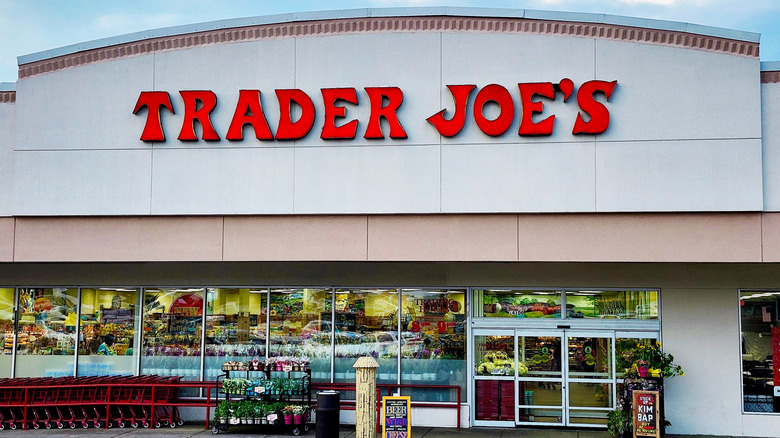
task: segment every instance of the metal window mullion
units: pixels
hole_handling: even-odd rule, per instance
[[[335,293],[336,293],[335,288],[331,288],[331,325],[330,333],[331,349],[330,372],[330,383],[334,383],[335,379],[335,334]]]
[[[14,321],[13,340],[10,377],[15,377],[16,368],[17,346],[17,342],[19,326],[19,308],[18,303],[19,293],[19,289],[18,287],[14,289]]]
[[[81,301],[82,297],[82,288],[78,286],[77,291],[77,313],[75,330],[76,332],[76,338],[74,350],[74,359],[73,378],[78,376],[77,370],[78,371],[79,354],[81,326],[80,322],[81,320],[81,311],[83,306]]]
[[[266,313],[265,311],[266,319],[266,346],[265,355],[266,359],[270,357],[270,333],[271,335],[270,326],[270,287],[266,287],[266,300],[265,307]]]
[[[403,315],[402,310],[402,300],[403,298],[402,293],[402,289],[398,288],[397,291],[398,300],[397,301],[397,308],[396,312],[397,318],[398,343],[397,356],[397,377],[396,381],[397,385],[402,384],[401,377],[401,352],[402,332],[401,328]],[[398,388],[398,393],[400,396],[400,388]]]
[[[134,340],[134,345],[132,346],[135,356],[135,375],[141,375],[141,362],[143,338],[142,339],[143,333],[143,299],[144,297],[143,288],[138,288],[137,293],[136,308],[138,309],[135,314],[136,322]]]
[[[200,371],[199,375],[201,381],[205,379],[205,358],[206,344],[205,346],[206,338],[206,330],[207,306],[209,295],[207,287],[203,287],[203,291],[202,310],[201,329],[200,356]]]

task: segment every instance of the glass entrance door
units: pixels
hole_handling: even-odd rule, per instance
[[[608,412],[614,407],[615,374],[614,369],[614,334],[610,332],[589,332],[562,330],[546,330],[542,331],[516,330],[515,337],[517,357],[516,401],[516,425],[582,426],[606,426]]]
[[[566,377],[567,404],[566,409],[566,425],[575,426],[606,426],[608,414],[614,407],[614,400],[616,379],[614,362],[614,333],[599,332],[595,333],[566,331],[567,360],[565,373]]]

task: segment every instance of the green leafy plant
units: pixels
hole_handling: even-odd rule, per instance
[[[610,434],[614,436],[622,436],[628,432],[632,432],[632,421],[631,414],[621,409],[610,411],[608,417],[608,427],[607,429]]]
[[[215,409],[215,419],[229,419],[231,416],[231,412],[233,407],[233,403],[229,401],[225,400],[220,403]]]
[[[620,356],[619,364],[623,367],[627,376],[638,376],[646,371],[648,377],[662,377],[667,378],[684,375],[684,371],[680,365],[674,363],[674,359],[673,355],[664,353],[661,348],[661,343],[657,342],[653,343],[638,343],[631,341],[622,343],[618,347],[623,347]]]

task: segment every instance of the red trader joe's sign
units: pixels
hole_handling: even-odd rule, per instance
[[[399,87],[364,87],[369,117],[361,122],[351,117],[349,111],[359,105],[359,92],[355,87],[335,88],[323,88],[313,96],[300,89],[274,89],[280,115],[275,124],[269,122],[263,108],[261,91],[257,89],[239,90],[238,96],[227,97],[229,108],[236,107],[227,131],[218,132],[211,119],[211,115],[217,105],[217,96],[212,90],[180,90],[176,111],[169,91],[141,91],[133,111],[136,115],[146,107],[146,121],[140,139],[146,142],[165,142],[166,138],[162,121],[164,113],[180,115],[182,125],[177,138],[181,141],[219,141],[223,137],[231,141],[244,141],[244,127],[248,124],[256,139],[262,141],[302,139],[313,129],[318,112],[324,118],[320,138],[326,140],[355,139],[358,134],[357,129],[360,123],[366,123],[364,138],[369,139],[407,139],[407,134],[398,111],[404,100],[404,93]],[[553,134],[556,116],[545,109],[544,103],[558,100],[576,102],[578,113],[573,126],[567,127],[574,134],[601,134],[609,127],[610,113],[604,102],[608,102],[618,81],[591,80],[577,86],[571,79],[563,78],[558,82],[518,83],[514,92],[496,83],[479,88],[475,84],[447,85],[448,93],[454,103],[454,110],[442,109],[425,119],[444,137],[453,137],[463,129],[467,118],[473,118],[479,130],[490,136],[500,136],[508,131],[514,120],[520,119],[518,136],[548,136]],[[482,114],[486,105],[497,105],[499,114],[494,120]],[[389,126],[389,133],[382,130],[382,119]],[[195,128],[197,124],[203,129],[200,138]],[[293,117],[294,107],[300,111],[297,117]],[[521,110],[515,114],[518,103]]]
[[[659,391],[633,391],[633,421],[634,437],[646,437],[651,436],[656,437],[660,437],[660,432]]]

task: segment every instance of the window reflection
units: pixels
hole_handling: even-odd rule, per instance
[[[78,289],[58,288],[20,288],[19,293],[18,311],[19,325],[17,344],[17,360],[16,373],[17,377],[47,376],[64,376],[73,375]]]
[[[402,293],[402,335],[401,358],[402,375],[401,384],[419,384],[460,385],[462,398],[466,394],[465,381],[465,290],[438,290],[404,289]],[[415,399],[432,399],[438,401],[455,401],[457,394],[441,390],[437,392],[426,390],[421,394],[415,394]]]
[[[780,318],[778,314],[778,303],[780,299],[780,292],[774,291],[741,291],[739,304],[741,321],[741,344],[743,380],[743,412],[780,412],[780,404],[774,396],[774,365],[773,344],[780,344]]]
[[[227,361],[235,361],[248,362],[256,358],[262,361],[265,357],[267,322],[267,289],[251,288],[209,288],[207,292],[206,341],[205,353],[206,357],[206,379],[215,379],[221,372],[222,364]]]
[[[200,376],[200,351],[202,324],[203,288],[145,288],[143,304],[144,310],[143,330],[144,334],[142,364],[142,374],[181,376],[188,380],[197,380]]]
[[[335,300],[335,348],[336,356],[334,366],[335,371],[334,382],[353,382],[355,378],[354,364],[357,358],[370,355],[378,361],[377,383],[397,383],[398,373],[397,357],[398,351],[398,291],[394,289],[359,289],[357,290],[337,290]]]
[[[270,349],[269,356],[275,357],[284,356],[309,358],[313,381],[330,381],[331,344],[330,337],[332,314],[332,289],[271,289],[269,308],[270,332]]]
[[[0,288],[0,324],[3,334],[3,350],[0,356],[0,378],[6,378],[11,376],[11,367],[14,339],[14,300],[15,290],[12,288]]]
[[[138,289],[122,288],[102,288],[98,289],[81,289],[81,311],[78,374],[79,376],[126,374],[136,374],[136,362],[137,347],[135,337],[138,316],[137,307],[139,293]]]

